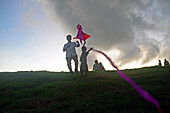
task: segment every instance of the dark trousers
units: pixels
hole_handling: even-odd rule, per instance
[[[68,69],[69,67],[70,72],[72,72],[71,60],[73,59],[75,63],[75,72],[78,72],[78,60],[77,55],[73,57],[66,57],[67,63]]]

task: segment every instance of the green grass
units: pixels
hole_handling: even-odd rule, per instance
[[[97,73],[93,72],[89,72],[88,78],[81,78],[80,76],[72,75],[68,73],[64,72],[47,72],[42,72],[6,72],[0,73],[0,112],[5,113],[25,113],[29,112],[38,113],[75,113],[85,113],[89,112],[102,113],[106,112],[111,113],[158,113],[157,109],[150,103],[144,100],[134,89],[130,84],[125,81],[118,75],[116,71],[110,71]],[[134,69],[128,70],[124,70],[124,73],[128,75],[132,79],[139,85],[145,89],[157,99],[160,103],[163,113],[168,113],[170,104],[170,68],[149,67],[149,68]]]

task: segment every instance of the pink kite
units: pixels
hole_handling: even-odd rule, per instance
[[[88,37],[92,37],[91,36],[83,32],[82,29],[83,29],[79,23],[77,26],[78,31],[77,36],[73,39],[80,39],[81,45],[82,43],[82,39],[85,43],[86,39],[90,38]]]

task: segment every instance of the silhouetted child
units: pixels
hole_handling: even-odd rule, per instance
[[[159,60],[158,66],[161,67],[162,67],[161,60]]]
[[[164,60],[164,66],[167,67],[169,66],[169,62],[165,59]]]
[[[86,49],[87,51],[86,47],[83,46],[82,49],[82,53],[80,59],[81,63],[80,68],[81,75],[83,78],[83,73],[84,71],[87,78],[88,67],[87,62],[87,55],[89,54],[89,50],[90,51],[94,48],[90,48],[87,52]]]
[[[93,66],[93,70],[95,71],[99,71],[100,65],[99,67],[98,60],[95,60],[95,64]]]
[[[99,64],[99,70],[101,71],[105,71],[105,69],[101,62]]]

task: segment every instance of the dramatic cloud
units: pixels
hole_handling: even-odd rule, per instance
[[[84,31],[92,35],[92,38],[88,39],[87,45],[93,46],[98,49],[102,49],[104,51],[111,51],[112,49],[116,49],[120,51],[119,57],[115,60],[120,66],[127,63],[134,61],[142,60],[141,65],[151,61],[156,58],[156,60],[166,58],[170,60],[170,51],[169,53],[170,47],[169,45],[170,41],[169,37],[170,25],[170,0],[39,0],[42,6],[42,8],[51,19],[56,22],[65,29],[68,33],[72,33],[73,36],[75,36],[77,31],[75,26],[80,23],[84,27]]]

